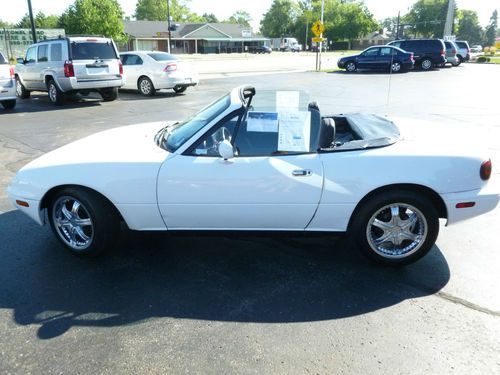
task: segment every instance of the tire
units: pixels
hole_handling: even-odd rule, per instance
[[[357,64],[353,61],[348,61],[346,64],[346,71],[350,73],[355,72],[357,69]]]
[[[9,100],[1,101],[2,106],[6,109],[8,110],[13,109],[16,105],[16,101],[15,99],[13,100]]]
[[[464,63],[464,59],[461,55],[457,55],[457,56],[459,60],[459,66],[463,61]]]
[[[26,99],[30,97],[30,91],[27,90],[21,82],[19,78],[19,77],[16,76],[16,93],[18,97],[22,99]]]
[[[390,68],[391,73],[399,73],[403,71],[403,67],[401,63],[398,61],[393,61]]]
[[[62,105],[64,102],[65,98],[64,94],[58,87],[53,80],[49,80],[47,84],[48,95],[49,99],[53,104],[58,105]]]
[[[426,197],[415,192],[405,191],[393,191],[379,194],[365,203],[353,215],[353,219],[350,229],[361,250],[365,256],[374,261],[385,265],[398,266],[413,263],[428,253],[436,241],[439,230],[439,221],[437,212],[432,203]],[[380,242],[385,235],[385,242]]]
[[[56,237],[67,250],[76,255],[90,257],[97,256],[110,249],[118,237],[120,224],[119,219],[114,207],[104,198],[98,194],[82,188],[67,188],[57,193],[52,199],[48,208],[49,221],[52,229]]]
[[[175,93],[179,94],[185,92],[187,90],[187,86],[175,86],[173,89]]]
[[[118,88],[116,87],[112,87],[114,88],[108,88],[100,90],[100,93],[103,99],[103,101],[108,102],[116,100],[118,96]]]
[[[421,69],[425,71],[431,70],[432,69],[434,64],[433,63],[431,59],[427,58],[425,58],[421,63]]]
[[[151,80],[147,77],[141,77],[138,81],[138,82],[137,86],[140,93],[145,96],[154,96],[156,92],[156,90]]]

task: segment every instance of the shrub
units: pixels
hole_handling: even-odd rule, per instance
[[[490,47],[484,47],[483,52],[485,53],[489,53],[490,49]]]
[[[495,54],[497,49],[495,48],[497,47],[491,46],[489,49],[490,54],[493,55]]]
[[[477,62],[480,63],[490,62],[490,58],[489,57],[481,56],[479,58],[478,56]]]

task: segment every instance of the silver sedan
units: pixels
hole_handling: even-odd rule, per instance
[[[191,67],[188,63],[180,60],[174,55],[158,51],[132,51],[119,54],[123,65],[124,73],[127,82],[120,88],[138,90],[142,94],[146,96],[153,96],[157,90],[164,89],[172,89],[177,93],[182,93],[190,86],[195,86],[199,81],[198,75]]]

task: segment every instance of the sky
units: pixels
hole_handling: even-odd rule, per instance
[[[214,13],[218,19],[228,19],[236,10],[244,10],[251,14],[252,19],[251,23],[254,31],[258,31],[260,20],[263,14],[267,12],[272,2],[272,0],[189,0],[189,8],[200,15],[204,13]],[[363,0],[378,21],[387,17],[396,16],[399,10],[404,15],[416,0]],[[469,9],[477,11],[482,26],[487,25],[492,12],[496,7],[500,12],[500,0],[456,0],[457,6],[462,9]],[[31,0],[34,13],[41,11],[47,15],[52,14],[60,14],[75,0]],[[0,18],[4,21],[15,23],[19,21],[24,14],[28,12],[27,0],[16,0],[16,6],[1,6]],[[136,0],[118,0],[126,16],[132,16],[135,10]],[[11,2],[11,0],[0,0],[0,4],[4,3]]]

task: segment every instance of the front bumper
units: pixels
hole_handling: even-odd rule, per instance
[[[40,225],[45,225],[44,211],[40,209],[40,201],[38,200],[28,199],[21,197],[15,195],[8,191],[8,196],[13,206],[28,216]],[[18,201],[24,202],[29,205],[27,207],[19,204]]]

